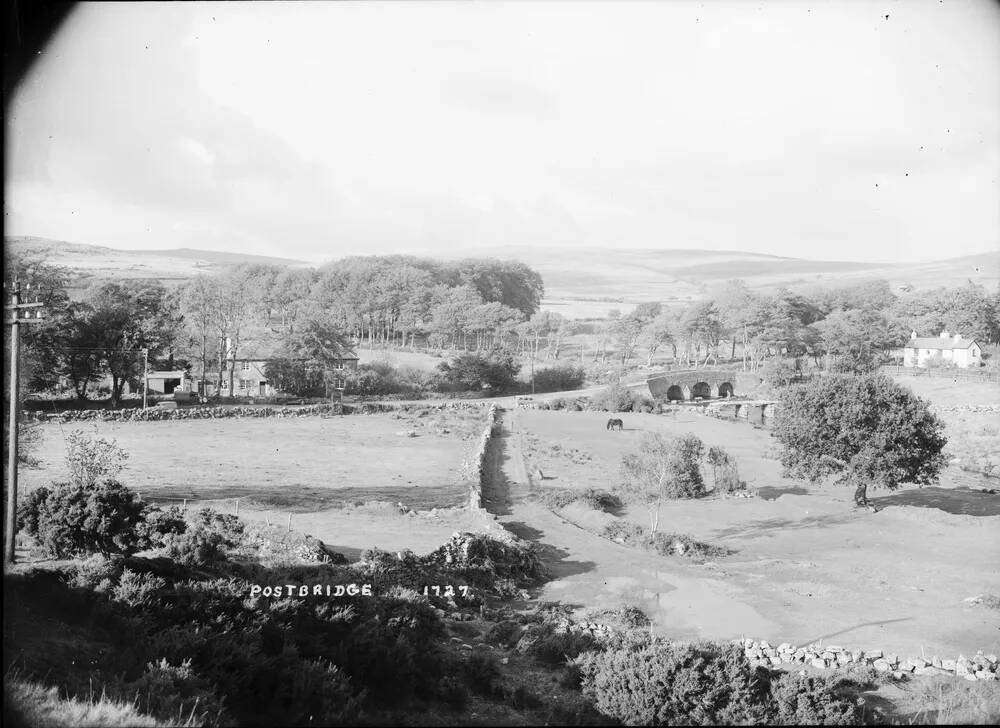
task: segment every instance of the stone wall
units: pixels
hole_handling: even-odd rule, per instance
[[[764,640],[745,639],[737,642],[743,646],[745,654],[752,663],[770,667],[772,666],[801,664],[820,669],[829,669],[855,664],[869,664],[878,672],[891,672],[897,679],[905,674],[926,675],[951,675],[971,680],[998,680],[998,660],[995,654],[984,655],[981,650],[971,659],[961,655],[954,659],[941,659],[936,656],[904,658],[881,650],[852,650],[840,646],[813,644],[803,647],[798,647],[786,642],[775,646]]]
[[[113,410],[69,410],[57,413],[23,413],[22,418],[29,421],[61,423],[83,421],[154,421],[256,417],[275,417],[279,418],[342,414],[342,406],[338,403],[294,407],[204,406],[177,408],[164,408],[154,407],[144,410],[140,408],[132,408]]]
[[[289,407],[265,406],[202,406],[167,408],[151,407],[145,410],[138,408],[126,408],[114,410],[68,410],[60,412],[23,412],[21,416],[24,421],[48,422],[105,421],[154,421],[256,417],[276,417],[281,418],[311,416],[324,416],[344,414],[375,414],[387,412],[427,409],[462,409],[466,410],[481,409],[486,405],[479,402],[449,402],[418,404],[366,403],[355,405],[343,405],[339,403]]]
[[[470,488],[469,509],[476,510],[481,509],[482,492],[486,475],[485,471],[488,447],[492,439],[499,432],[499,410],[496,404],[490,404],[487,416],[487,421],[471,459],[471,469],[473,473],[473,480]]]

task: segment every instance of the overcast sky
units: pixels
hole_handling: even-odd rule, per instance
[[[323,260],[351,253],[415,252],[508,245],[730,249],[823,259],[878,261],[935,259],[1000,249],[1000,5],[992,2],[736,2],[375,3],[102,3],[78,6],[41,56],[7,108],[5,232],[134,249],[191,247]]]

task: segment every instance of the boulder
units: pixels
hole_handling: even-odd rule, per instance
[[[821,658],[813,658],[809,664],[813,667],[821,669],[824,669],[828,666],[825,660]]]
[[[891,670],[891,666],[887,660],[880,658],[874,661],[872,665],[875,670],[879,672],[887,672]]]

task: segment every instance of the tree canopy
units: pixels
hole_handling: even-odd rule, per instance
[[[825,376],[806,385],[794,385],[782,390],[773,435],[783,446],[781,461],[787,475],[809,478],[812,482],[833,475],[856,488],[856,502],[866,506],[868,485],[895,489],[904,483],[927,484],[935,482],[945,462],[943,451],[946,441],[943,424],[925,401],[884,375],[834,375]]]

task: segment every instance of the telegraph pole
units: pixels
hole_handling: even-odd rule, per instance
[[[8,498],[7,502],[5,532],[6,538],[4,558],[6,564],[13,564],[15,559],[15,541],[17,498],[18,432],[19,388],[19,343],[20,325],[42,322],[41,311],[36,312],[36,316],[32,318],[30,309],[38,308],[44,305],[40,302],[28,303],[21,303],[20,296],[21,291],[20,282],[15,280],[13,284],[12,304],[4,307],[9,317],[4,319],[4,323],[11,326],[10,389],[8,436]],[[26,311],[25,317],[21,317],[21,311]]]
[[[148,371],[148,348],[143,348],[144,365],[143,378],[143,410],[147,410]]]

